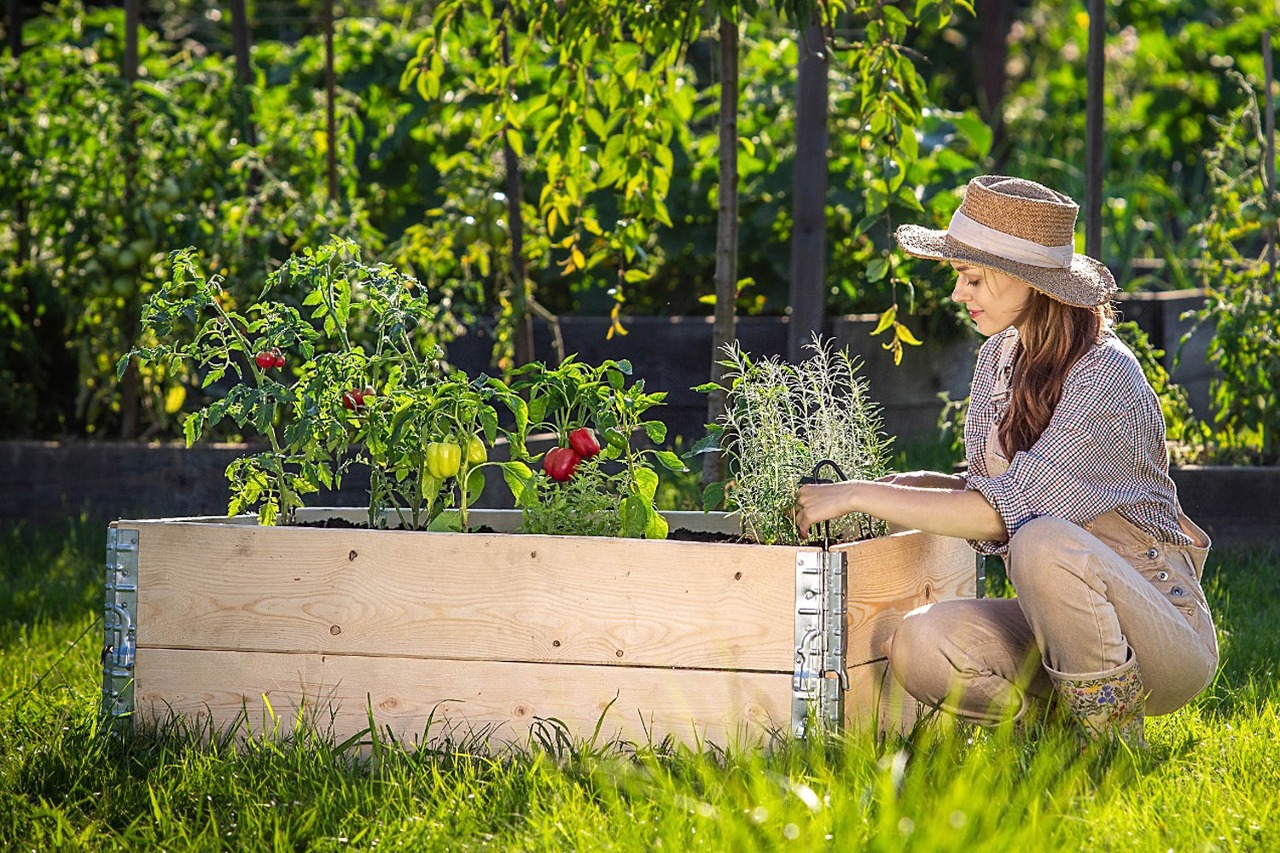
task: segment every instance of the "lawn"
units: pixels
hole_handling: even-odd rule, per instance
[[[1280,850],[1280,557],[1276,552],[1220,551],[1211,556],[1206,587],[1218,621],[1224,663],[1216,683],[1186,709],[1148,722],[1149,754],[1081,750],[1060,730],[978,730],[937,721],[918,726],[910,737],[879,741],[867,734],[758,752],[559,743],[550,729],[536,750],[491,755],[462,741],[447,750],[415,752],[384,741],[344,747],[308,731],[272,740],[202,739],[176,728],[146,739],[104,727],[99,717],[102,583],[105,533],[101,526],[80,521],[48,529],[9,528],[0,537],[0,849],[339,850],[353,849],[665,850],[1074,850],[1175,851]]]

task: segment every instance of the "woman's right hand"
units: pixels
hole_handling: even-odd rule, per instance
[[[911,472],[893,473],[880,477],[877,481],[908,487],[946,489],[959,490],[964,488],[965,484],[964,478],[958,475],[952,475],[929,471],[915,471]]]

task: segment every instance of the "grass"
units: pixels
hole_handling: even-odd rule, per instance
[[[560,746],[524,753],[488,754],[461,741],[448,750],[411,752],[383,742],[360,755],[308,731],[278,740],[209,739],[175,726],[147,738],[104,728],[99,720],[102,562],[106,540],[100,526],[79,522],[52,530],[12,529],[0,536],[0,850],[343,850],[347,849],[494,850],[1072,850],[1177,851],[1280,850],[1280,694],[1276,672],[1280,643],[1280,554],[1252,551],[1214,554],[1206,587],[1218,618],[1224,665],[1213,687],[1176,714],[1148,720],[1149,754],[1080,751],[1065,731],[980,730],[936,720],[903,739],[853,735],[826,743],[791,744],[771,752]]]

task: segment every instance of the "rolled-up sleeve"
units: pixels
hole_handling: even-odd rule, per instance
[[[1059,402],[1044,432],[1029,450],[1015,453],[1007,471],[999,476],[969,475],[965,488],[979,491],[1003,518],[1009,537],[1033,517],[1054,516],[1083,526],[1112,509],[1140,501],[1146,492],[1140,474],[1154,445],[1163,450],[1163,426],[1159,406],[1135,361],[1106,346],[1094,349],[1069,372]],[[984,553],[1001,553],[1008,545],[1003,542],[973,542],[974,547]]]

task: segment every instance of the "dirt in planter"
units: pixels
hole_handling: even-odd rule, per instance
[[[686,528],[679,528],[669,531],[668,540],[714,543],[743,544],[759,544],[742,535],[720,532],[690,530]],[[331,517],[315,521],[297,522],[290,526],[299,527],[335,529],[369,529],[368,522],[358,522],[339,517]],[[481,526],[471,531],[478,533],[496,533],[492,527]],[[395,528],[386,528],[396,530],[410,529],[400,526]]]
[[[315,521],[297,522],[288,526],[297,527],[343,529],[370,529],[370,525],[366,522],[357,522],[339,517],[332,517]],[[494,529],[486,525],[475,528],[470,532],[483,533],[496,533]],[[404,531],[414,529],[403,525],[383,529]]]
[[[745,544],[758,544],[744,535],[710,531],[697,531],[684,528],[669,530],[668,539],[672,540],[714,543]]]

